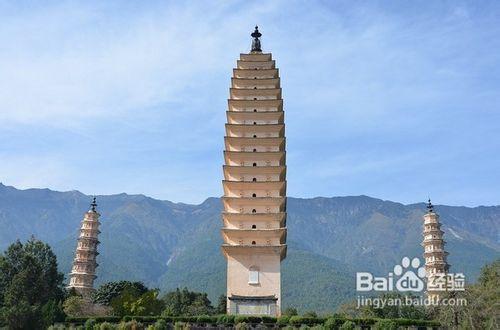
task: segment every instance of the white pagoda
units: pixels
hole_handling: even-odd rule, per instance
[[[86,212],[82,221],[81,224],[76,251],[71,272],[69,275],[69,285],[66,287],[69,289],[73,288],[84,297],[89,297],[94,290],[93,284],[96,277],[96,269],[97,265],[96,258],[98,254],[97,249],[99,242],[98,238],[100,221],[99,220],[100,215],[96,210],[97,205],[95,196],[92,201],[90,210]]]
[[[281,295],[280,262],[286,257],[286,194],[285,133],[284,116],[279,74],[271,53],[262,53],[260,41],[261,34],[257,26],[251,35],[253,39],[251,53],[241,54],[231,80],[230,96],[228,103],[223,172],[223,223],[222,234],[223,240],[222,251],[227,260],[227,313],[232,314],[263,315],[280,315]]]

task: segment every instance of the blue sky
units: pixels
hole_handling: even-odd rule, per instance
[[[171,1],[0,1],[0,182],[20,188],[45,187],[57,190],[79,190],[87,194],[140,193],[157,198],[198,204],[208,196],[221,196],[223,135],[230,77],[240,52],[249,52],[253,25],[261,26],[263,50],[272,52],[281,73],[287,128],[288,195],[298,197],[365,195],[407,203],[422,202],[430,195],[437,204],[468,205],[500,205],[500,2],[470,1]]]

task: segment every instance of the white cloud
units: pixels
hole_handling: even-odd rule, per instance
[[[31,11],[0,21],[0,37],[3,41],[3,50],[0,54],[0,96],[0,122],[40,122],[62,126],[72,125],[87,118],[120,117],[130,112],[145,109],[169,102],[186,102],[182,91],[200,81],[210,80],[209,76],[216,70],[228,73],[230,68],[223,67],[221,63],[234,58],[236,51],[227,52],[229,43],[240,31],[234,28],[237,18],[223,19],[223,15],[229,4],[222,4],[212,7],[160,7],[134,12],[112,13],[121,7],[91,6],[74,2],[64,3],[42,10]],[[255,11],[251,10],[243,15],[252,15]],[[245,33],[251,28],[245,25]]]
[[[497,48],[499,28],[493,9],[481,16],[472,6],[431,5],[413,10],[413,4],[397,5],[358,3],[280,1],[258,2],[176,2],[68,1],[37,6],[0,5],[0,126],[0,149],[3,165],[2,179],[20,186],[46,186],[58,189],[81,189],[86,192],[138,192],[181,201],[198,201],[220,192],[219,180],[221,157],[224,116],[231,72],[239,52],[249,51],[251,30],[256,23],[262,27],[264,49],[272,51],[280,69],[286,113],[290,172],[290,188],[298,195],[312,195],[329,188],[332,194],[349,189],[378,171],[386,177],[410,167],[421,174],[424,167],[418,156],[424,144],[433,144],[434,155],[465,155],[459,166],[451,157],[437,157],[440,163],[434,165],[435,175],[458,172],[457,168],[478,168],[477,149],[484,155],[495,149],[498,91],[498,54],[490,50]],[[367,181],[366,187],[356,187],[355,194],[371,191],[381,183]],[[398,186],[383,186],[388,195],[398,195]],[[88,178],[89,167],[99,171],[91,182]],[[491,177],[496,159],[483,174]],[[442,186],[452,186],[451,177],[441,182]],[[409,199],[421,192],[408,189]],[[341,177],[343,186],[330,188]],[[39,141],[45,150],[37,150]]]

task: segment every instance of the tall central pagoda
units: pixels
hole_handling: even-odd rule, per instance
[[[260,41],[261,34],[257,26],[251,35],[253,39],[251,53],[241,54],[231,80],[230,96],[228,103],[223,172],[223,223],[222,234],[223,240],[222,251],[227,260],[227,313],[232,314],[263,315],[280,315],[281,295],[280,263],[286,256],[286,195],[285,134],[283,103],[281,92],[279,73],[271,54],[262,52]]]

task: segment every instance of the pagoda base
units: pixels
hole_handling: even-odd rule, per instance
[[[264,315],[277,316],[277,301],[278,299],[274,296],[239,296],[233,295],[228,298],[229,302],[228,307],[229,314],[250,315]]]

